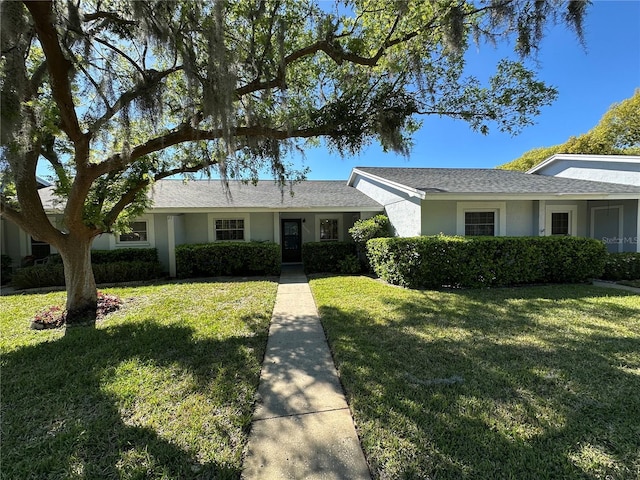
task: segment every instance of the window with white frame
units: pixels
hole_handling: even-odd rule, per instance
[[[110,248],[135,247],[155,247],[154,222],[154,215],[143,215],[130,222],[128,231],[113,235],[109,235],[109,240]]]
[[[506,202],[477,202],[456,202],[456,234],[462,236],[502,236],[506,234]]]
[[[554,235],[575,236],[577,233],[577,206],[573,205],[546,205],[546,212],[545,229],[546,235]]]
[[[343,241],[341,229],[343,228],[343,219],[341,214],[317,214],[315,217],[315,239],[319,242]]]
[[[553,212],[551,215],[551,235],[570,235],[569,212]]]
[[[243,218],[230,218],[228,219],[214,219],[214,237],[215,241],[245,241],[245,222]]]
[[[472,212],[465,212],[465,236],[495,236],[495,219],[496,215],[494,211],[474,211]]]
[[[145,219],[140,221],[136,221],[129,224],[130,231],[125,233],[121,233],[118,238],[118,243],[149,243],[148,223]]]
[[[338,219],[332,218],[330,219],[321,219],[319,227],[320,227],[320,241],[339,241],[339,236]]]

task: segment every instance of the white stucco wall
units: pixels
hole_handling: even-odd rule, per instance
[[[407,237],[422,235],[422,217],[421,200],[417,197],[390,187],[374,180],[362,177],[357,177],[354,182],[353,186],[374,200],[383,205],[385,213],[388,217],[398,236]]]
[[[436,235],[440,233],[447,235],[456,235],[456,201],[422,200],[422,235]]]
[[[538,174],[561,177],[615,183],[627,184],[640,186],[640,163],[609,160],[604,159],[598,160],[587,161],[575,159],[558,159],[548,165],[541,168]]]
[[[506,236],[530,236],[538,234],[533,229],[533,223],[532,221],[534,213],[534,202],[530,200],[524,201],[508,201],[506,205],[507,222],[506,227]]]

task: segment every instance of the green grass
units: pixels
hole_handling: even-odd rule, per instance
[[[2,454],[1,479],[186,479],[239,478],[241,469],[243,448],[246,442],[277,284],[266,280],[234,283],[199,283],[108,289],[104,291],[125,298],[125,306],[92,329],[80,328],[36,332],[29,329],[30,318],[49,305],[63,305],[64,293],[0,297],[0,316],[2,360]]]
[[[640,296],[625,292],[588,286],[558,286],[445,292],[404,290],[362,276],[313,279],[311,285],[366,455],[376,479],[640,479]]]

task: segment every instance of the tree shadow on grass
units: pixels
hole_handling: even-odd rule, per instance
[[[493,292],[466,291],[449,295],[449,303],[427,293],[379,298],[392,312],[388,320],[373,317],[367,309],[320,306],[319,311],[374,474],[378,478],[503,478],[630,479],[640,471],[638,448],[640,421],[639,377],[640,321],[640,306],[625,306],[606,299],[627,294],[589,290],[579,289],[567,300],[567,292],[551,289],[509,289]],[[584,321],[574,329],[562,327],[562,321],[546,324],[539,315],[561,315],[569,305]],[[626,321],[635,335],[623,336],[616,321]],[[600,294],[597,309],[592,302]]]
[[[249,337],[233,337],[221,340],[193,338],[193,329],[181,326],[166,326],[151,319],[141,323],[111,326],[101,329],[75,328],[58,340],[21,348],[4,356],[2,367],[2,407],[3,413],[2,479],[39,478],[143,479],[158,478],[184,479],[239,478],[242,449],[251,416],[251,396],[258,383],[259,364],[263,355],[267,332],[248,321],[255,334]],[[154,399],[136,397],[146,379],[138,379],[135,374],[125,378],[116,393],[108,387],[117,370],[129,361],[136,365],[150,365],[157,370],[171,372],[177,382],[188,376],[192,380],[191,391],[205,403],[214,402],[210,410],[234,410],[233,418],[207,418],[206,425],[192,426],[194,434],[218,436],[215,443],[203,444],[226,451],[221,457],[209,451],[189,451],[175,439],[176,432],[167,429],[183,399],[176,398],[168,404],[153,405]],[[136,409],[136,403],[149,400],[157,418],[145,418],[145,410]],[[166,381],[157,388],[168,388]]]

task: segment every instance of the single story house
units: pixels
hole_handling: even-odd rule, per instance
[[[640,157],[624,156],[593,156],[556,154],[529,172],[492,169],[416,168],[392,168],[358,167],[352,171],[347,183],[382,204],[398,235],[404,237],[442,233],[450,235],[540,236],[545,235],[570,235],[602,239],[610,252],[640,252],[638,241],[640,234]]]
[[[175,246],[183,244],[236,240],[245,241],[270,241],[281,245],[283,262],[301,262],[301,244],[308,242],[350,240],[348,230],[356,220],[382,213],[387,214],[398,236],[431,235],[435,234],[517,236],[572,235],[602,239],[610,252],[640,252],[640,157],[612,156],[555,155],[526,173],[494,169],[416,168],[355,167],[347,181],[303,181],[283,191],[272,181],[259,181],[257,185],[231,182],[227,193],[218,180],[198,181],[162,180],[150,192],[152,207],[132,224],[132,232],[118,236],[107,234],[97,237],[92,248],[154,247],[158,249],[160,260],[170,275],[175,276]],[[42,256],[53,252],[48,245],[41,245],[4,218],[0,224],[2,253],[10,254],[16,265],[27,255]],[[56,212],[51,186],[40,189],[44,205],[55,218]]]

